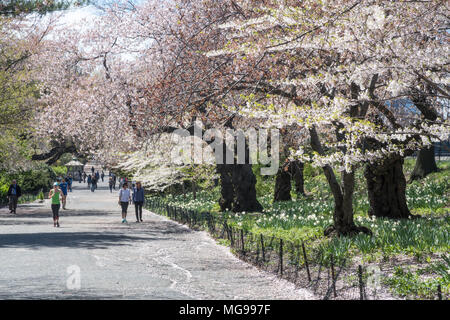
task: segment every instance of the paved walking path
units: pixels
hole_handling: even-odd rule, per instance
[[[316,298],[308,291],[296,288],[290,283],[258,270],[234,257],[227,248],[218,245],[204,232],[191,231],[186,227],[149,212],[144,212],[144,223],[135,223],[134,206],[128,213],[128,224],[122,224],[116,193],[110,194],[105,181],[96,192],[91,193],[84,184],[74,183],[74,190],[68,196],[67,210],[61,212],[61,228],[53,228],[49,202],[20,205],[16,215],[9,214],[7,208],[0,209],[0,299],[104,299],[312,299]],[[77,269],[80,275],[79,290],[76,281]]]

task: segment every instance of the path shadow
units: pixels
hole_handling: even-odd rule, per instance
[[[57,232],[53,233],[33,233],[11,234],[0,234],[0,248],[24,248],[37,250],[41,248],[71,248],[94,249],[107,249],[111,247],[132,245],[130,244],[141,241],[164,240],[166,239],[133,236],[121,234],[98,232]]]
[[[69,209],[67,210],[60,210],[59,214],[61,218],[62,217],[86,217],[93,216],[91,217],[107,216],[115,213],[102,210],[73,210]],[[16,215],[7,213],[8,214],[0,214],[0,218],[5,219],[18,220],[22,219],[37,218],[46,218],[44,219],[52,218],[52,213],[50,209],[46,209],[47,212],[20,212]],[[0,220],[0,226],[2,223]]]

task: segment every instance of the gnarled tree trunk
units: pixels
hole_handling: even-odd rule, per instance
[[[285,166],[282,166],[278,171],[276,177],[274,195],[274,202],[283,201],[288,201],[292,200],[291,195],[291,175],[289,171],[289,167]]]
[[[232,181],[232,170],[231,165],[222,164],[217,166],[217,170],[220,174],[221,190],[221,197],[219,200],[219,204],[222,212],[227,210],[231,211],[233,207],[234,195],[234,189]]]
[[[304,195],[306,194],[304,188],[304,173],[303,175],[304,169],[304,164],[300,161],[296,160],[298,161],[295,161],[291,162],[290,167],[292,177],[295,183],[295,190],[297,195]]]
[[[437,172],[438,170],[435,159],[434,146],[432,146],[423,149],[418,152],[416,163],[409,182],[411,182],[417,179],[421,179],[433,172]],[[427,120],[432,121],[436,121],[438,117],[436,110],[432,106],[432,104],[428,101],[428,97],[426,94],[422,94],[418,92],[416,92],[411,95],[411,99],[415,105],[421,112],[423,117]],[[430,93],[433,91],[430,87],[428,89]]]
[[[353,218],[353,198],[355,179],[354,173],[353,171],[349,173],[345,172],[342,175],[342,188],[337,179],[330,165],[326,165],[322,168],[325,175],[334,198],[334,202],[333,225],[324,230],[324,234],[327,236],[335,233],[339,236],[350,236],[362,232],[369,234],[372,232],[366,227],[355,226]],[[310,141],[312,149],[322,155],[324,152],[315,127],[310,128],[311,143]]]
[[[409,183],[419,179],[425,178],[428,174],[439,171],[435,159],[435,149],[433,144],[432,146],[420,150],[418,153],[415,166],[410,178]]]
[[[219,203],[222,212],[228,210],[235,212],[249,212],[262,211],[263,208],[257,199],[256,192],[256,178],[252,170],[252,165],[247,163],[248,164],[221,164],[217,165],[217,170],[220,174],[221,186],[221,198],[219,199]]]
[[[406,200],[406,180],[403,171],[403,167],[404,159],[399,156],[393,156],[380,163],[372,164],[368,164],[365,169],[365,176],[367,185],[370,208],[368,212],[370,216],[381,217],[396,219],[408,218],[410,215]]]
[[[233,204],[233,212],[249,212],[262,211],[262,205],[258,201],[256,195],[256,178],[252,170],[252,166],[249,164],[234,164],[233,169],[232,180],[235,192],[235,196]]]

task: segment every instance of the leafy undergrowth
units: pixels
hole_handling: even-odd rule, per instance
[[[407,202],[412,213],[423,218],[398,221],[368,217],[367,212],[369,207],[362,169],[357,172],[357,181],[354,200],[355,220],[358,225],[365,226],[372,230],[374,236],[360,235],[353,237],[327,238],[323,237],[323,230],[332,223],[333,200],[324,176],[318,170],[307,166],[305,170],[305,186],[308,196],[299,196],[292,194],[294,200],[273,204],[273,178],[263,178],[258,176],[257,190],[258,198],[264,209],[261,213],[221,213],[217,201],[220,197],[220,187],[198,192],[194,201],[192,194],[180,195],[167,195],[165,201],[170,205],[192,210],[213,212],[224,215],[228,220],[230,225],[258,234],[278,237],[295,242],[306,241],[318,249],[325,259],[332,256],[337,261],[359,261],[371,263],[388,261],[399,255],[408,255],[422,263],[431,257],[435,258],[450,251],[449,231],[450,213],[450,162],[440,162],[438,165],[441,170],[407,186]],[[448,278],[445,282],[432,272],[427,279],[422,281],[420,276],[409,271],[396,271],[385,283],[389,284],[398,295],[421,298],[428,297],[427,289],[436,292],[435,288],[440,280],[444,293],[448,288]],[[414,160],[406,160],[405,165],[405,174],[407,178],[414,167]]]
[[[431,263],[426,267],[413,270],[409,267],[403,267],[399,266],[395,268],[393,275],[389,277],[385,277],[384,282],[391,287],[396,294],[407,298],[424,299],[437,299],[437,292],[440,292],[442,298],[450,296],[450,257],[446,255],[442,256],[442,261]]]

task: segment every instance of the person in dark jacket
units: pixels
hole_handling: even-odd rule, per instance
[[[141,182],[138,181],[135,188],[133,188],[133,194],[132,199],[135,206],[135,212],[137,221],[135,222],[143,222],[142,215],[142,209],[144,201],[144,190],[142,187]]]
[[[109,185],[110,193],[112,193],[113,185],[114,183],[112,177],[110,177],[109,180]]]
[[[12,213],[16,214],[17,205],[19,197],[22,195],[21,189],[19,185],[17,184],[16,180],[13,180],[12,183],[9,188],[8,191],[7,195],[9,199],[9,207],[10,213]]]
[[[91,180],[91,192],[94,192],[97,188],[97,183],[98,181],[96,176],[93,176]]]

